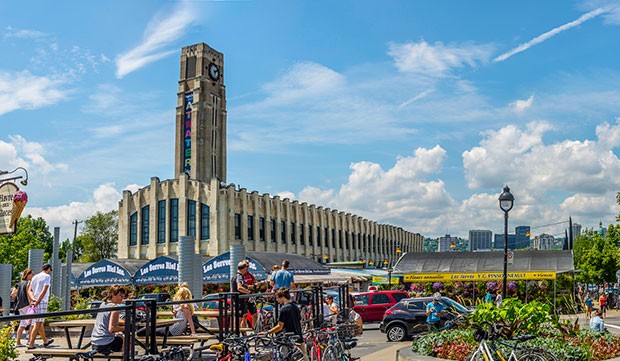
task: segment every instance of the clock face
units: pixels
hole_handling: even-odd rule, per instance
[[[209,63],[208,72],[209,76],[213,81],[217,81],[218,80],[220,76],[220,72],[219,68],[216,64],[212,63],[210,65]]]

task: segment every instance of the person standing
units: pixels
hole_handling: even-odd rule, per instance
[[[278,265],[273,265],[272,268],[272,270],[269,275],[267,280],[268,282],[268,286],[270,287],[270,291],[274,291],[276,290],[272,288],[273,286],[273,278],[276,272],[280,270],[280,266]]]
[[[30,312],[27,310],[29,309],[34,298],[33,294],[28,292],[30,283],[34,275],[34,271],[27,267],[22,273],[21,280],[16,289],[16,308],[21,316]],[[32,321],[29,319],[27,320],[21,320],[18,328],[16,332],[16,347],[21,347],[25,346],[21,342],[21,338],[24,330],[29,326],[30,326]]]
[[[426,322],[429,328],[429,331],[437,330],[440,320],[441,322],[441,317],[446,307],[440,302],[442,298],[441,294],[438,292],[433,295],[433,302],[427,304],[426,311],[426,315],[427,317]]]
[[[586,294],[585,303],[585,307],[586,319],[590,319],[591,317],[592,310],[593,306],[593,300],[589,292]]]
[[[244,283],[248,288],[251,292],[249,293],[256,293],[257,282],[256,277],[249,271],[250,267],[249,261],[247,259],[243,261],[246,265],[247,272],[243,275],[243,279]],[[248,311],[250,312],[252,319],[252,326],[256,326],[257,316],[258,318],[256,303],[254,297],[248,299]]]
[[[501,308],[503,303],[503,299],[502,290],[498,288],[497,293],[495,300],[495,303],[496,307]]]
[[[236,275],[231,283],[232,288],[232,292],[237,292],[243,295],[251,294],[252,292],[251,285],[247,284],[245,280],[250,279],[250,277],[246,278],[245,276],[249,273],[249,265],[244,261],[238,262],[238,270]],[[247,327],[247,318],[246,316],[249,309],[249,299],[244,297],[239,297],[239,312],[238,317],[240,317],[240,327]],[[254,323],[254,317],[256,314],[256,306],[250,312],[252,317]]]
[[[124,342],[123,335],[124,327],[119,324],[119,318],[120,312],[117,310],[106,312],[98,312],[96,318],[94,327],[91,336],[92,349],[103,354],[107,354],[114,352],[122,351]],[[128,292],[124,286],[114,285],[108,289],[106,297],[100,307],[101,308],[118,306],[125,299]]]
[[[334,296],[328,295],[325,296],[325,301],[326,307],[324,307],[324,320],[327,322],[331,323],[332,325],[336,325],[337,323],[338,316],[340,309],[339,311],[338,305],[334,302],[333,297]]]
[[[296,343],[303,353],[303,361],[309,361],[306,346],[303,340],[300,311],[296,305],[291,302],[290,291],[286,288],[280,288],[276,290],[275,295],[277,301],[281,306],[278,318],[278,323],[266,333],[273,334],[283,331],[293,333],[299,337],[299,339]]]
[[[288,259],[284,259],[282,263],[282,269],[278,270],[274,275],[272,282],[273,289],[276,290],[283,287],[289,289],[295,289],[294,277],[292,273],[288,270],[290,263]]]
[[[47,310],[47,306],[49,299],[50,291],[52,266],[49,264],[43,264],[41,272],[32,277],[30,284],[30,289],[33,297],[32,306],[34,306],[34,313],[37,314],[45,313]],[[35,349],[35,341],[37,334],[40,335],[43,342],[43,348],[48,346],[55,340],[46,338],[43,318],[33,319],[34,325],[31,329],[29,338],[28,349]]]

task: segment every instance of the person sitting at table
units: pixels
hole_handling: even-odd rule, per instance
[[[104,312],[97,313],[94,327],[91,336],[92,349],[103,354],[108,354],[114,352],[122,351],[124,342],[123,337],[124,326],[119,325],[119,310]],[[99,306],[101,308],[117,306],[123,302],[128,292],[124,286],[114,285],[109,288],[103,303]]]
[[[180,336],[187,328],[189,326],[192,336],[195,336],[195,326],[193,321],[194,307],[193,303],[182,304],[174,305],[172,311],[175,318],[182,320],[169,327],[169,334],[173,336]],[[173,301],[183,301],[192,299],[192,294],[187,283],[183,282],[173,297]]]

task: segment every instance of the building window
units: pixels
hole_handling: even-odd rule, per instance
[[[351,233],[352,241],[352,247],[354,250],[358,248],[357,245],[357,238],[355,233]]]
[[[275,243],[276,241],[276,222],[274,219],[270,219],[270,238],[272,243]]]
[[[208,205],[204,204],[201,203],[200,211],[201,217],[201,221],[200,238],[201,240],[205,240],[210,239],[210,208]]]
[[[308,228],[308,241],[309,246],[313,246],[313,226],[310,225]]]
[[[170,208],[169,213],[170,211],[169,219],[170,217],[170,242],[178,242],[178,199],[170,199]]]
[[[328,228],[326,227],[322,230],[324,230],[323,235],[323,245],[326,249],[329,248],[328,241]]]
[[[297,224],[293,222],[292,224],[291,222],[291,244],[295,244],[296,242],[296,234]]]
[[[342,232],[340,229],[338,232],[338,242],[340,249],[343,249],[343,241]]]
[[[300,226],[300,245],[305,245],[305,234],[304,229],[305,227],[302,223]]]
[[[130,237],[129,242],[130,246],[134,246],[137,245],[137,211],[130,216]]]
[[[255,240],[254,237],[254,216],[250,215],[248,215],[247,218],[248,226],[247,224],[248,235],[247,239],[250,240]]]
[[[281,221],[281,243],[286,243],[286,223],[285,221]]]
[[[237,213],[235,213],[234,218],[235,235],[235,239],[241,239],[241,215]]]
[[[149,244],[149,205],[142,207],[141,214],[142,217],[141,222],[141,244],[144,245]]]
[[[259,240],[264,242],[265,240],[265,218],[263,217],[259,217]]]
[[[157,243],[162,244],[160,243],[165,243],[165,227],[166,205],[166,200],[159,200],[157,207]]]
[[[187,217],[187,235],[195,238],[196,234],[196,201],[192,200],[188,200]]]
[[[332,242],[331,243],[332,249],[336,249],[336,233],[335,229],[331,229],[331,237]]]
[[[345,230],[345,242],[346,248],[344,249],[350,249],[350,245],[349,232],[346,232]]]

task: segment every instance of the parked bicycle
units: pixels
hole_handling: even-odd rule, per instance
[[[474,338],[479,344],[477,348],[465,359],[468,361],[557,361],[557,358],[550,352],[538,348],[518,346],[521,343],[536,338],[536,335],[523,335],[511,338],[512,343],[499,338],[501,333],[498,325],[495,324],[490,327],[488,331],[480,327],[476,327]],[[504,346],[510,349],[510,353],[507,358],[501,352],[496,343]]]

